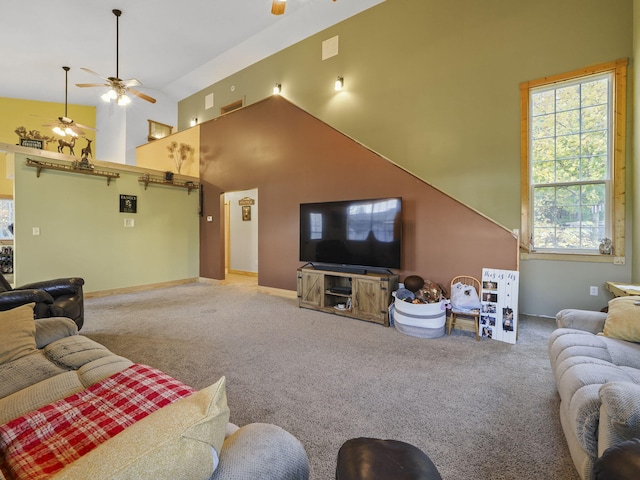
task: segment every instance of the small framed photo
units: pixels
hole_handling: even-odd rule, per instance
[[[251,206],[249,205],[245,205],[247,206],[242,206],[242,220],[245,221],[251,221]]]
[[[137,213],[137,196],[133,195],[124,195],[120,194],[119,211],[122,213]]]

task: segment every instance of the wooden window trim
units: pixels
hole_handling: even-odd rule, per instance
[[[620,59],[615,61],[600,64],[565,73],[526,82],[520,83],[521,131],[521,223],[520,248],[523,252],[530,253],[531,223],[529,145],[529,102],[530,90],[536,87],[549,85],[590,75],[610,72],[614,73],[613,91],[614,112],[615,118],[613,124],[613,154],[612,165],[613,171],[611,177],[613,183],[612,214],[613,256],[618,257],[625,257],[625,225],[626,143],[627,77],[628,59]],[[558,252],[562,255],[572,254],[571,252]],[[554,253],[548,253],[550,259]]]

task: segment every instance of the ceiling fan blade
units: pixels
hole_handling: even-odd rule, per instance
[[[66,127],[73,131],[76,135],[84,135],[85,133],[82,129],[78,128],[79,127],[75,124],[73,124]]]
[[[77,87],[85,88],[86,87],[107,87],[110,85],[108,84],[90,83],[83,83],[81,84],[76,84]]]
[[[143,84],[141,82],[134,78],[126,80],[122,80],[120,81],[121,85],[127,88],[130,87],[135,87],[140,86]]]
[[[129,88],[128,87],[127,91],[136,96],[151,103],[156,103],[156,99],[136,90]]]
[[[82,129],[86,129],[94,131],[97,131],[97,129],[92,127],[77,123],[75,123],[73,124]]]
[[[98,73],[94,71],[87,68],[81,67],[81,71],[82,70],[86,72],[99,77],[106,81],[109,81],[109,78]]]
[[[273,0],[272,2],[271,13],[274,15],[279,15],[284,14],[286,4],[286,0]]]

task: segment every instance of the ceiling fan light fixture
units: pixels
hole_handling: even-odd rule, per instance
[[[66,134],[64,130],[59,126],[55,126],[52,131],[58,135],[63,136],[63,137],[67,135]]]
[[[117,103],[120,106],[125,106],[131,103],[131,101],[129,97],[125,94],[122,94],[118,96]]]
[[[69,127],[66,127],[64,133],[72,137],[76,137],[79,135]]]
[[[91,74],[102,78],[106,83],[87,83],[75,84],[79,87],[100,87],[104,86],[109,87],[109,90],[101,96],[102,100],[106,102],[113,100],[119,105],[127,105],[132,102],[126,94],[127,92],[151,103],[156,103],[156,99],[136,90],[130,87],[140,86],[142,85],[138,80],[134,78],[126,80],[121,79],[119,73],[119,19],[123,12],[118,9],[113,9],[112,12],[116,18],[116,72],[114,76],[103,76],[87,68],[80,68]]]
[[[104,102],[108,103],[112,100],[118,99],[117,98],[117,93],[112,89],[108,89],[102,96],[101,94],[101,98]]]

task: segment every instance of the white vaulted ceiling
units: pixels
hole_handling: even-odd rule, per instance
[[[288,0],[285,15],[275,16],[270,13],[271,0],[136,0],[132,1],[78,0],[4,0],[0,12],[2,19],[0,50],[0,96],[64,103],[64,73],[61,66],[69,66],[69,104],[98,105],[101,92],[99,88],[77,88],[74,83],[92,83],[101,80],[79,69],[85,67],[107,76],[114,76],[116,68],[116,22],[112,10],[116,8],[123,11],[119,21],[119,76],[124,79],[137,78],[144,85],[138,89],[151,96],[164,95],[176,102],[286,47],[385,0]]]

